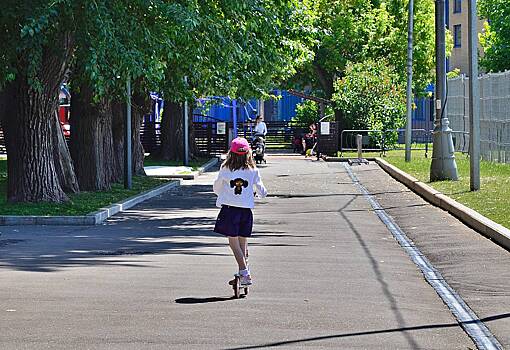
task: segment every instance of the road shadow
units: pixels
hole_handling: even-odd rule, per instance
[[[104,225],[71,227],[67,226],[40,226],[6,227],[2,228],[2,241],[0,245],[0,268],[24,271],[43,272],[54,272],[64,268],[86,266],[99,266],[150,267],[142,256],[160,254],[212,255],[222,256],[229,255],[222,249],[226,245],[221,241],[212,241],[206,238],[219,237],[212,231],[215,220],[215,203],[210,186],[200,185],[196,186],[183,186],[178,190],[171,191],[134,207],[128,211],[115,216]],[[176,211],[176,215],[166,218],[162,215]],[[208,210],[210,215],[200,214]]]
[[[458,323],[453,323],[431,324],[415,326],[394,328],[385,329],[359,332],[343,333],[321,336],[306,338],[276,342],[257,345],[246,346],[231,348],[227,348],[224,350],[243,350],[267,348],[273,347],[293,345],[317,341],[326,340],[337,339],[349,337],[354,337],[374,335],[394,333],[403,333],[434,329],[449,328],[454,328],[465,325],[482,322],[488,322],[510,317],[510,313],[505,313],[503,314],[495,315],[477,320]]]
[[[201,298],[195,297],[186,297],[175,299],[175,303],[180,304],[201,304],[208,303],[223,302],[237,299],[233,296],[229,296],[231,297],[205,297]],[[239,297],[244,298],[243,294]]]
[[[74,227],[68,226],[32,226],[3,228],[0,243],[0,269],[6,269],[36,272],[55,272],[65,268],[88,266],[111,266],[159,268],[143,256],[163,254],[171,254],[205,256],[231,256],[227,241],[213,230],[219,208],[215,207],[215,199],[211,185],[185,185],[147,201],[113,217],[103,225]],[[267,242],[257,239],[263,237],[265,233],[257,232],[253,245],[273,247],[296,247],[300,245]]]

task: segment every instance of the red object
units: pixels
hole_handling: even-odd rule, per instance
[[[59,119],[61,126],[63,132],[65,137],[69,137],[70,135],[69,112],[70,106],[65,104],[59,106]]]

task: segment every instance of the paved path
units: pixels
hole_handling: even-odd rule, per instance
[[[255,211],[255,233],[250,246],[251,262],[255,283],[248,298],[233,301],[227,282],[236,268],[224,238],[211,232],[217,211],[210,185],[215,174],[209,173],[181,188],[144,203],[98,227],[0,227],[0,349],[251,349],[262,348],[307,349],[468,349],[475,347],[444,305],[360,194],[340,164],[319,163],[290,156],[272,156],[261,172],[272,196],[260,202]],[[366,167],[360,178],[382,196],[383,203],[393,203],[391,179],[381,173],[371,177]],[[503,316],[508,309],[495,310],[493,302],[484,312],[484,316],[500,316],[493,324],[498,337],[509,320]],[[508,253],[484,242],[484,255],[496,251],[500,259],[508,259]],[[508,295],[502,290],[499,299],[502,307],[509,304]],[[443,241],[442,256],[447,256]],[[373,179],[381,180],[382,189]],[[488,294],[480,294],[480,301]]]

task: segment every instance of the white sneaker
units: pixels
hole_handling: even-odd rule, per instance
[[[241,275],[240,278],[240,282],[241,286],[248,286],[252,285],[252,280],[250,275],[249,274],[247,275]]]

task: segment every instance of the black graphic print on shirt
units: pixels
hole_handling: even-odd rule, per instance
[[[231,188],[235,188],[233,192],[237,195],[241,195],[243,186],[244,188],[248,187],[248,181],[245,180],[241,178],[237,178],[235,179],[230,181],[230,186]]]

